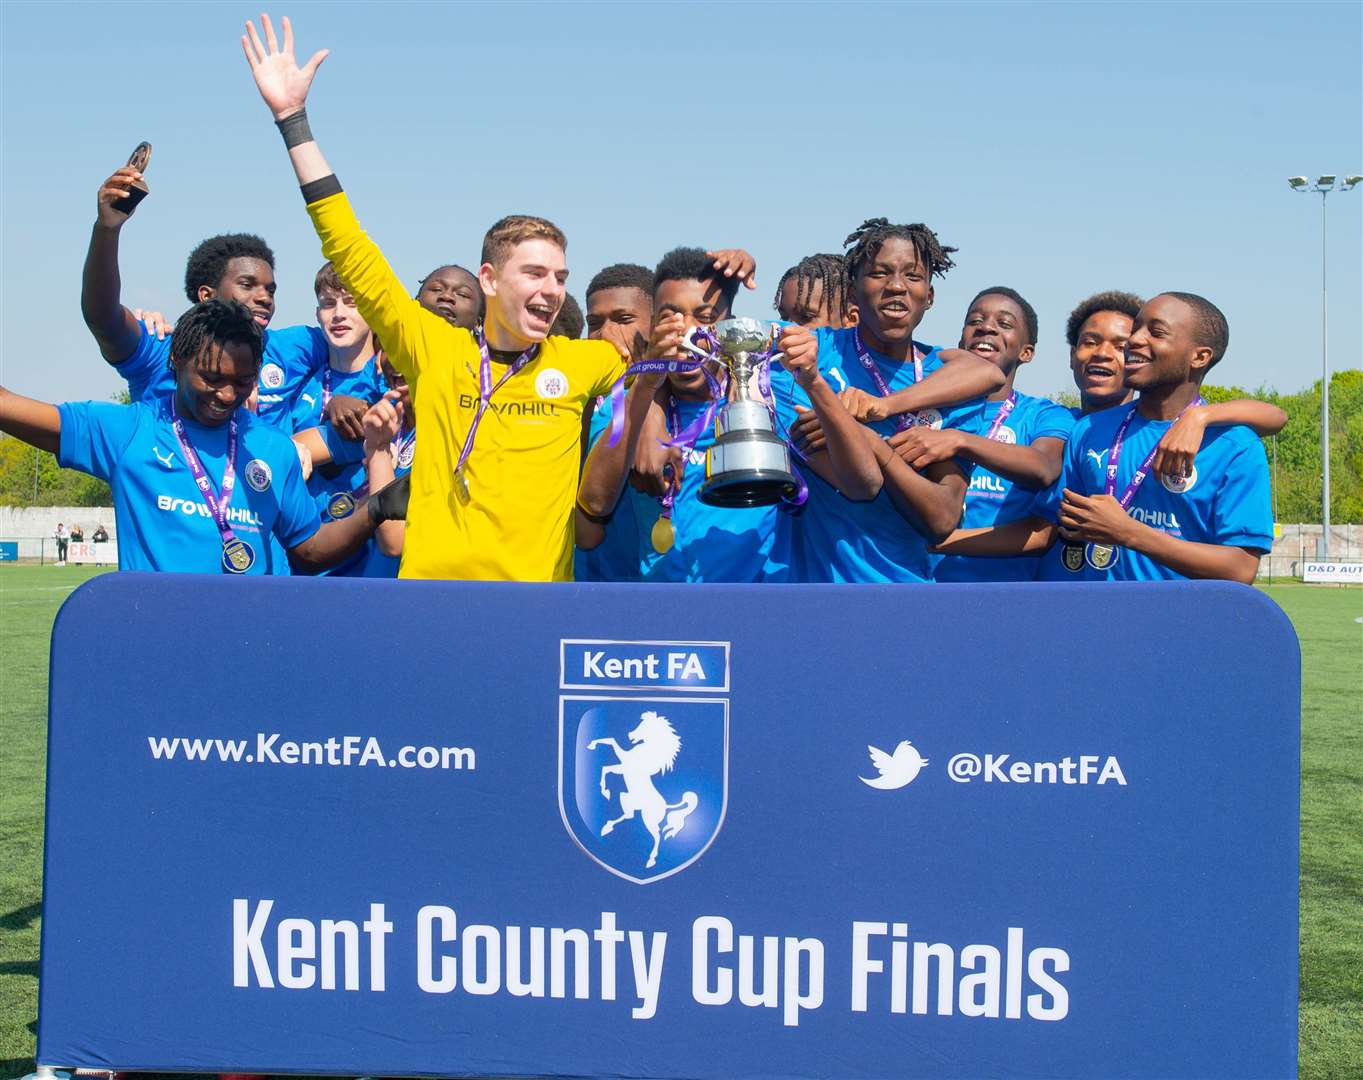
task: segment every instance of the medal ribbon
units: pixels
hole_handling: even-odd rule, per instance
[[[332,397],[331,386],[331,367],[329,362],[323,369],[322,374],[322,410],[324,420],[325,418],[325,412],[329,404]]]
[[[1115,496],[1118,471],[1121,453],[1125,435],[1137,411],[1137,406],[1133,403],[1118,428],[1108,454],[1105,487],[1106,495]],[[1121,494],[1117,499],[1124,510],[1128,508],[1148,475],[1149,469],[1159,449],[1159,439],[1146,456]],[[1175,421],[1188,409],[1206,403],[1200,394],[1196,399],[1184,407],[1179,413]]]
[[[465,439],[455,470],[456,474],[461,475],[473,448],[478,426],[496,391],[511,378],[535,359],[540,349],[540,343],[533,344],[518,356],[494,385],[492,378],[490,353],[485,337],[480,331],[477,336],[480,353],[479,384],[479,402]]]
[[[403,454],[409,447],[413,445],[416,437],[415,429],[414,428],[393,444],[396,466],[400,467],[401,458]]]
[[[625,382],[632,377],[643,374],[687,373],[701,369],[705,374],[711,398],[710,404],[705,413],[684,432],[669,433],[675,437],[665,445],[678,446],[682,438],[688,436],[692,445],[708,427],[718,403],[719,385],[706,366],[707,362],[720,363],[718,342],[706,327],[696,327],[683,340],[683,347],[695,354],[697,359],[658,358],[646,359],[631,364],[611,389],[612,418],[608,446],[617,446],[623,433],[624,417]]]
[[[203,465],[189,438],[172,396],[171,405],[172,425],[183,456],[194,480],[219,530],[224,547],[236,539],[227,515],[235,485],[235,463],[238,440],[238,429],[235,415],[228,421],[229,433],[227,451],[220,496],[215,496],[211,482]]]
[[[874,359],[865,346],[858,328],[854,332],[854,342],[859,361],[873,381],[880,396],[887,397],[891,392],[890,388]],[[907,413],[898,415],[894,420],[897,431],[903,431],[918,425],[915,413]],[[922,362],[923,356],[916,343],[912,343],[915,384],[923,380]]]
[[[987,434],[987,439],[991,441],[995,440],[998,433],[1004,422],[1014,409],[1017,403],[1017,391],[1012,391],[1004,402],[998,414],[992,422]]]

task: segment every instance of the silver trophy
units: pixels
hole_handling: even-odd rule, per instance
[[[727,403],[720,407],[716,416],[716,438],[706,455],[706,472],[699,496],[704,503],[721,507],[740,508],[772,505],[795,497],[799,486],[787,444],[776,432],[772,412],[767,403],[751,398],[750,382],[772,340],[772,324],[744,317],[720,321],[711,328],[730,376]]]

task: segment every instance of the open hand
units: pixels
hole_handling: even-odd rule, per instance
[[[281,19],[284,38],[282,50],[279,45],[269,15],[262,15],[261,24],[265,42],[263,46],[253,22],[246,22],[247,32],[240,40],[260,94],[277,121],[304,109],[309,90],[318,68],[329,54],[329,50],[318,50],[300,70],[295,57],[292,27],[288,16]]]
[[[143,323],[148,334],[154,334],[158,341],[164,340],[167,334],[172,333],[174,328],[173,324],[168,321],[162,313],[155,311],[146,311],[139,308],[133,310],[133,317]]]
[[[756,289],[755,271],[756,265],[754,257],[742,248],[707,251],[706,255],[713,260],[713,266],[727,278],[736,278],[749,289]]]

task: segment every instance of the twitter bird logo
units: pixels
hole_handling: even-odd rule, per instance
[[[879,775],[873,779],[858,777],[868,786],[884,790],[898,789],[913,781],[928,762],[907,740],[901,740],[891,755],[873,746],[867,746],[872,764]]]

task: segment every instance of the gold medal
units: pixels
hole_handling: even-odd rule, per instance
[[[355,499],[348,493],[341,492],[335,495],[330,501],[328,508],[328,513],[332,519],[339,520],[348,516],[354,511],[356,504]]]
[[[461,497],[464,501],[468,501],[470,497],[470,491],[466,476],[462,470],[456,470],[455,475],[457,487]]]
[[[224,568],[228,573],[239,574],[244,573],[251,568],[255,560],[255,554],[252,548],[242,540],[234,538],[224,543],[222,558]]]
[[[654,550],[660,554],[666,554],[673,547],[675,536],[673,525],[669,516],[660,516],[655,523],[651,531],[651,542]]]
[[[1082,545],[1064,543],[1062,551],[1062,563],[1068,571],[1076,573],[1080,571],[1084,564],[1084,549]]]

